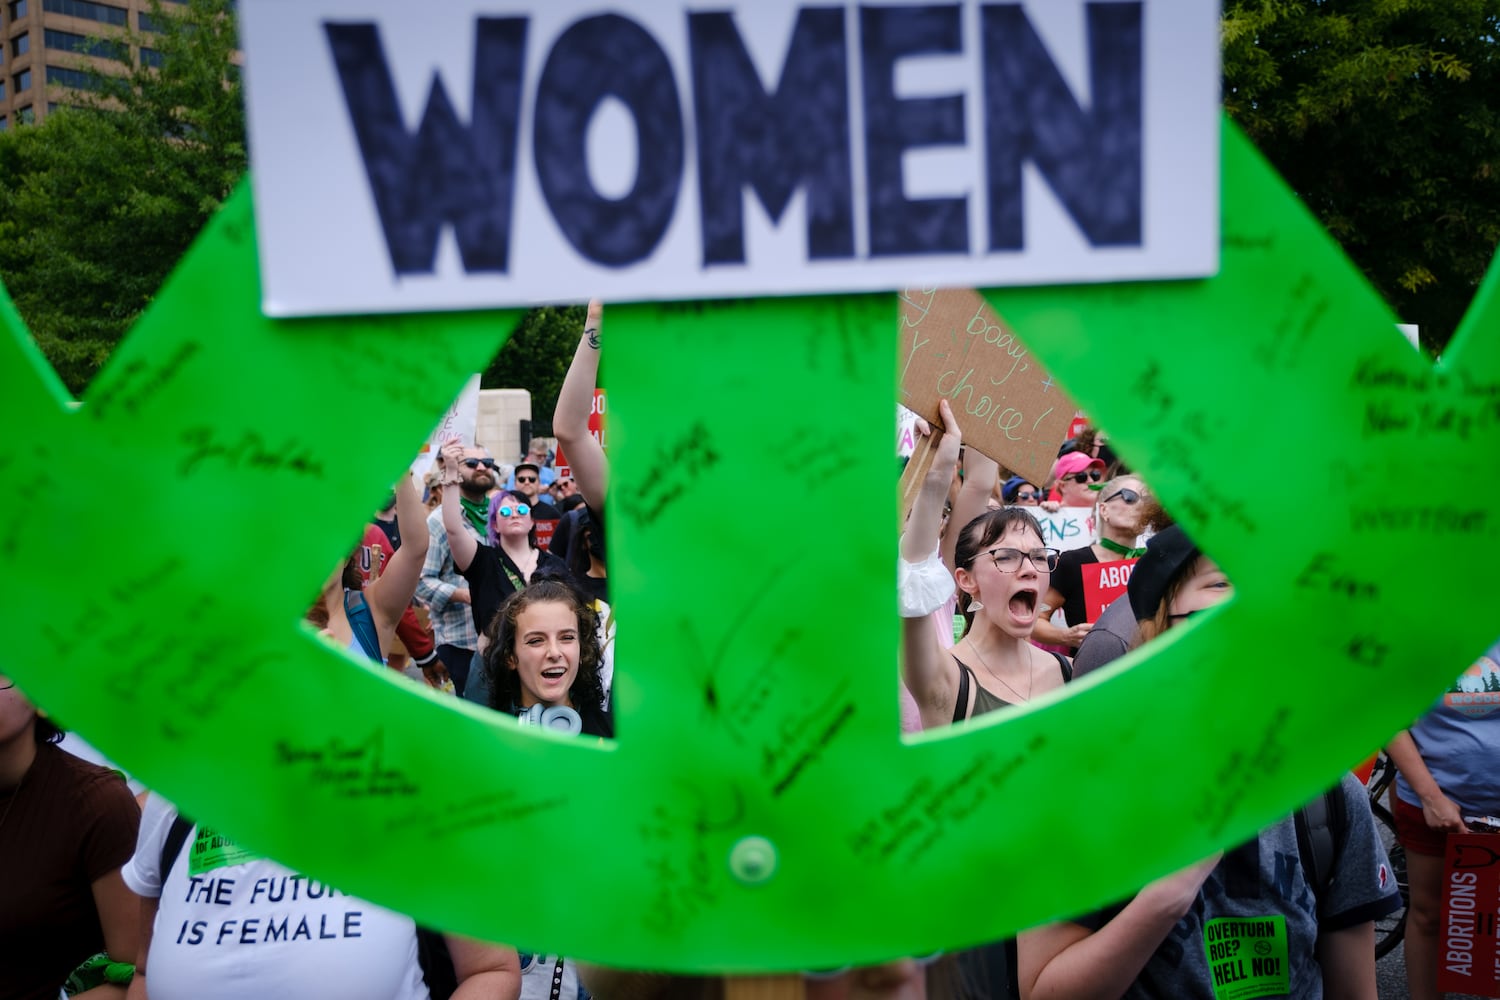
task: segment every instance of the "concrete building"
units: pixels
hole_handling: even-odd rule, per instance
[[[123,38],[127,30],[148,33],[154,30],[149,0],[6,0],[0,12],[0,129],[41,121],[59,106],[82,103],[81,93],[91,89],[93,82],[87,69],[90,65],[106,73],[120,71],[119,55],[126,53],[150,65],[160,57],[146,44],[133,51]]]

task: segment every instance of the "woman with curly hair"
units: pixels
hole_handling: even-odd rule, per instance
[[[525,715],[535,707],[552,718],[569,715],[548,711],[559,707],[577,715],[578,727],[569,727],[588,735],[610,738],[615,734],[601,670],[602,659],[597,619],[588,599],[568,582],[543,578],[509,595],[492,621],[484,660],[489,682],[490,708],[510,714]]]

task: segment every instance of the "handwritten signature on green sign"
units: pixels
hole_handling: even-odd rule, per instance
[[[1500,453],[1500,369],[1492,274],[1443,364],[1433,368],[1401,340],[1386,309],[1238,132],[1224,128],[1223,273],[1210,281],[994,291],[989,300],[1138,464],[1169,506],[1238,583],[1235,600],[1050,703],[906,743],[898,736],[889,429],[896,341],[895,295],[627,306],[611,312],[612,587],[621,619],[615,692],[620,739],[604,746],[552,737],[364,669],[299,623],[304,609],[463,380],[497,350],[517,316],[480,313],[270,322],[261,316],[249,192],[228,203],[74,412],[8,303],[0,375],[13,439],[0,464],[9,515],[0,527],[0,599],[17,623],[2,665],[34,698],[196,817],[291,866],[447,929],[609,963],[688,971],[817,968],[963,946],[1098,905],[1281,816],[1413,717],[1494,637],[1487,615],[1430,627],[1442,580],[1470,579],[1477,594],[1500,554],[1500,526],[1480,485],[1443,492],[1455,472]],[[1347,516],[1313,542],[1287,510],[1285,485]]]

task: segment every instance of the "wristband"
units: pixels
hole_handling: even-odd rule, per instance
[[[925,617],[944,605],[955,594],[956,586],[952,575],[942,561],[940,554],[935,551],[922,562],[912,563],[904,559],[898,559],[898,608],[901,618],[918,618]]]

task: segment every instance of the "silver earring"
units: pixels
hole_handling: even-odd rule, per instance
[[[984,606],[982,602],[978,600],[971,600],[968,606],[968,611],[972,612],[976,612],[984,609]]]

